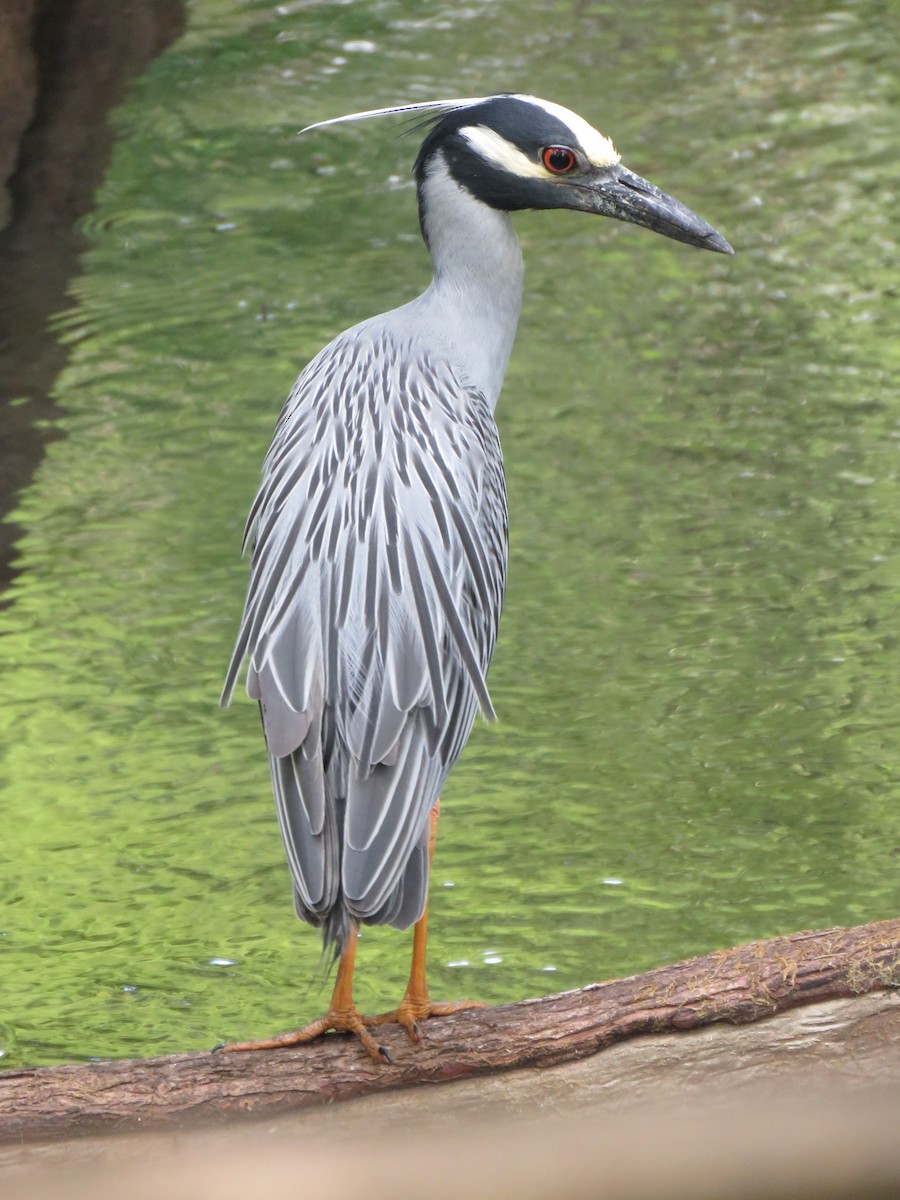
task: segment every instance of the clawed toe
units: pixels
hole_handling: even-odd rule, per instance
[[[456,1012],[485,1006],[483,1002],[471,1001],[464,1001],[448,1003],[434,1002],[427,998],[417,999],[406,996],[397,1009],[388,1012],[362,1018],[365,1025],[372,1027],[387,1024],[399,1024],[405,1029],[411,1041],[418,1044],[423,1038],[422,1022],[430,1018],[450,1015]]]
[[[289,1032],[267,1039],[220,1044],[214,1048],[214,1052],[230,1053],[277,1049],[310,1043],[328,1032],[349,1033],[357,1037],[373,1060],[377,1062],[392,1064],[393,1060],[387,1047],[379,1044],[367,1029],[364,1020],[355,1008],[348,1010],[330,1010],[321,1018],[298,1030]]]

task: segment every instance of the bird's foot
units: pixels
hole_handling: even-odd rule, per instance
[[[224,1053],[276,1049],[309,1043],[327,1032],[344,1032],[354,1034],[360,1041],[368,1053],[376,1062],[391,1064],[393,1060],[387,1047],[378,1043],[366,1027],[370,1020],[361,1016],[355,1006],[347,1008],[330,1008],[324,1016],[298,1030],[285,1033],[271,1038],[242,1042],[226,1043],[216,1047],[216,1051]]]
[[[415,1042],[421,1041],[423,1036],[421,1022],[432,1017],[446,1016],[456,1012],[474,1008],[487,1007],[483,1002],[473,1001],[463,1001],[447,1003],[433,1001],[427,996],[416,996],[408,992],[395,1010],[373,1016],[362,1017],[363,1021],[367,1026],[377,1026],[394,1023],[399,1024],[406,1030],[411,1040]]]

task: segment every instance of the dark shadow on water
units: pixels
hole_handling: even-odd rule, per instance
[[[15,574],[15,545],[22,528],[5,519],[41,461],[46,443],[57,435],[53,426],[61,411],[52,396],[54,382],[66,360],[66,350],[49,326],[49,318],[67,306],[67,292],[85,244],[79,223],[90,212],[111,153],[113,133],[108,120],[111,110],[122,101],[131,83],[184,29],[186,18],[184,0],[21,0],[16,4],[0,7],[0,592],[5,591]]]

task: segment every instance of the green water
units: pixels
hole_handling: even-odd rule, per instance
[[[69,415],[16,516],[26,530],[12,605],[0,614],[3,702],[0,712],[0,1043],[9,1065],[183,1050],[292,1027],[318,1014],[327,997],[315,933],[294,919],[255,706],[242,699],[224,714],[215,704],[243,600],[240,532],[280,404],[303,362],[345,325],[412,297],[429,278],[408,175],[417,144],[384,121],[296,138],[306,122],[389,102],[502,90],[531,91],[573,107],[613,137],[626,163],[703,213],[736,245],[734,260],[701,253],[640,231],[573,214],[524,214],[517,220],[528,267],[522,324],[499,410],[511,501],[511,581],[490,685],[500,725],[478,727],[446,790],[432,895],[431,977],[435,996],[503,1001],[568,988],[778,932],[879,919],[900,912],[898,545],[897,80],[883,3],[633,5],[394,1],[309,6],[195,0],[188,35],[149,69],[117,116],[120,141],[88,229],[91,245],[58,328],[72,352],[55,394]],[[397,1002],[408,965],[409,935],[367,930],[359,959],[358,1000],[368,1010]]]

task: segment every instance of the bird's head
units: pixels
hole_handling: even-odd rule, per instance
[[[414,172],[421,188],[433,164],[441,157],[454,180],[484,204],[506,211],[569,208],[631,222],[688,244],[729,254],[733,249],[712,227],[685,206],[624,166],[611,141],[577,114],[561,106],[529,96],[501,95],[444,114],[433,126],[421,147]]]
[[[503,94],[491,97],[410,105],[352,115],[338,120],[432,109],[443,110],[427,120],[430,127],[417,157],[414,171],[421,202],[427,203],[428,180],[436,169],[443,166],[458,186],[489,207],[507,212],[528,209],[571,209],[611,217],[646,227],[665,236],[701,248],[731,255],[733,247],[711,226],[685,206],[624,166],[611,141],[577,114],[557,104],[531,96]]]

